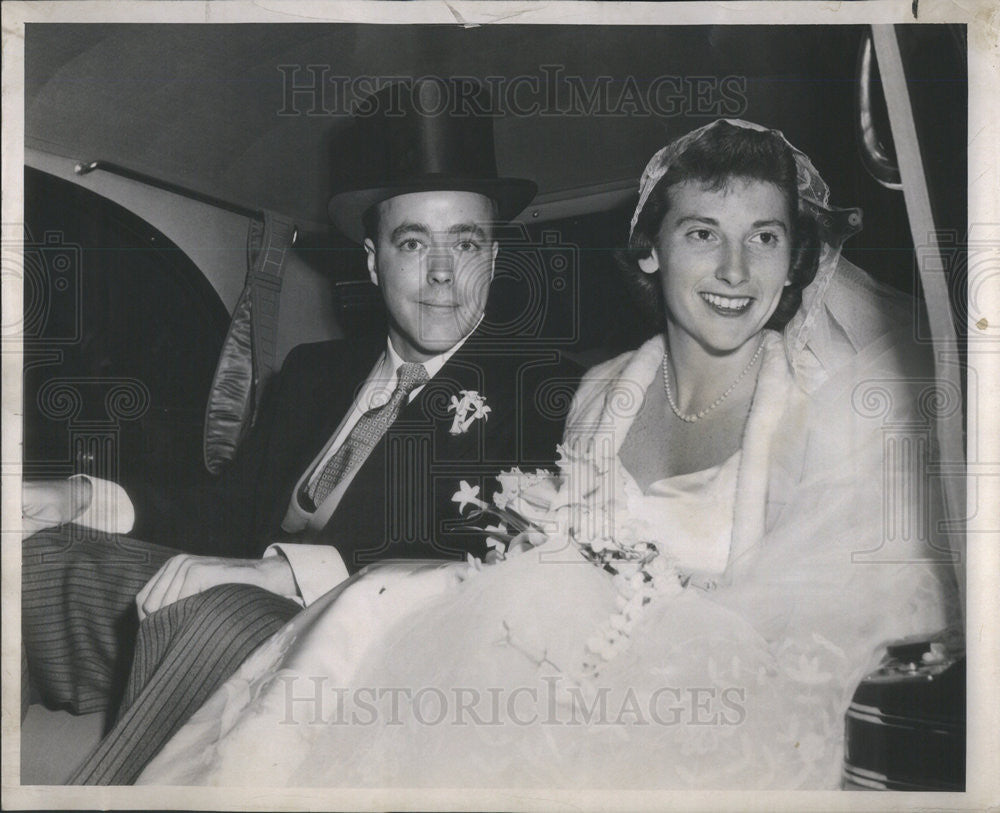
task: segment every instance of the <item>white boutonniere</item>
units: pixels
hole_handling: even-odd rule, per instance
[[[488,420],[488,414],[492,409],[485,404],[485,397],[474,390],[461,390],[459,394],[461,398],[452,395],[448,411],[456,413],[449,434],[456,435],[467,432],[473,422],[478,419]]]

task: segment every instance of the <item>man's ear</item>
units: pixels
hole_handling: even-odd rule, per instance
[[[499,242],[494,239],[491,249],[491,257],[490,280],[493,280],[495,272],[495,265],[499,250]]]
[[[370,279],[373,284],[379,286],[377,271],[377,265],[376,250],[373,241],[369,238],[365,238],[363,244],[366,254],[366,261]]]
[[[658,272],[660,266],[657,254],[655,248],[652,248],[648,256],[640,258],[638,261],[638,265],[641,271],[647,274],[654,274]]]

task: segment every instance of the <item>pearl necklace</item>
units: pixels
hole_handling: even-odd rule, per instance
[[[707,407],[694,415],[682,413],[674,400],[670,385],[668,366],[668,353],[665,349],[662,365],[663,382],[668,403],[676,417],[687,423],[694,423],[719,406],[733,391],[757,361],[762,351],[765,338],[762,334],[756,351],[746,366],[723,394]]]

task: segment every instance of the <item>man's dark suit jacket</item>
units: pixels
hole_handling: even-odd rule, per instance
[[[454,527],[463,524],[452,498],[461,480],[480,486],[484,500],[497,488],[495,474],[516,465],[527,469],[553,467],[567,409],[579,378],[579,367],[561,359],[558,351],[506,349],[502,340],[487,340],[474,333],[408,405],[356,474],[318,541],[336,546],[350,572],[379,559],[394,557],[464,558],[467,551],[481,557],[486,552],[484,535]],[[177,546],[196,553],[249,557],[258,557],[271,542],[293,540],[280,529],[296,482],[336,430],[385,346],[384,337],[379,343],[339,341],[296,346],[271,384],[255,423],[228,467],[212,484],[180,499],[149,501],[137,494],[136,507],[140,526],[166,523]],[[446,411],[451,399],[462,390],[477,390],[491,410],[486,420],[475,420],[464,434],[449,434],[455,413]]]

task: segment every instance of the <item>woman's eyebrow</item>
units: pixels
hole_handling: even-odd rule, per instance
[[[711,217],[695,215],[687,215],[678,219],[675,224],[679,226],[689,222],[698,223],[714,226],[718,226],[720,222],[716,219]],[[776,227],[787,233],[788,229],[786,224],[780,219],[757,220],[751,224],[751,228],[756,229],[764,227]]]
[[[693,215],[687,215],[680,218],[676,221],[677,226],[689,222],[703,223],[714,226],[718,226],[719,222],[717,219],[705,216]]]
[[[760,228],[768,226],[773,227],[777,227],[786,232],[788,231],[787,226],[781,219],[772,219],[768,220],[755,221],[752,225],[752,228]]]

